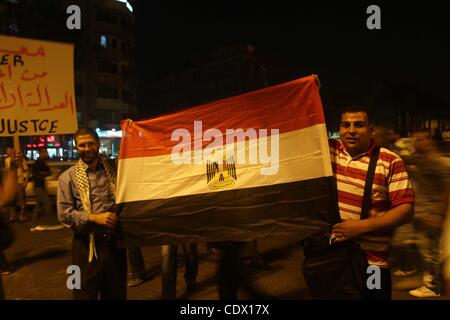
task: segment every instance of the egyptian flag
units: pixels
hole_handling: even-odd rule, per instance
[[[126,247],[202,241],[247,240],[270,235],[295,235],[302,238],[310,234],[330,231],[330,194],[332,172],[326,130],[317,77],[313,75],[294,81],[187,109],[177,112],[139,121],[123,121],[116,197],[121,209],[120,219],[124,237],[120,244]]]

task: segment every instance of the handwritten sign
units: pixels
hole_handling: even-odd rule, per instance
[[[77,128],[77,115],[75,101],[73,63],[73,45],[60,43],[26,39],[15,37],[0,36],[0,136],[27,135],[39,135],[73,133]]]

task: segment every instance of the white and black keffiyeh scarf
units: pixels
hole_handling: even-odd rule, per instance
[[[90,199],[90,189],[89,180],[81,158],[76,165],[76,184],[78,192],[80,196],[83,208],[84,211],[90,214],[96,214],[92,210]],[[116,176],[116,171],[114,167],[103,157],[99,157],[99,163],[105,172],[108,180],[111,191],[115,199]],[[94,257],[98,259],[95,244],[94,233],[90,231],[89,236],[89,262],[93,262]]]

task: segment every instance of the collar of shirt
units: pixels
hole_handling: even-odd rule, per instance
[[[366,155],[370,158],[376,145],[374,139],[371,139],[371,144],[368,150],[364,152],[353,157],[349,154],[345,148],[345,146],[339,139],[339,145],[338,149],[339,151],[344,153],[347,156],[351,158],[353,159],[351,160],[356,160]]]
[[[88,170],[93,171],[98,171],[100,168],[100,161],[98,161],[97,166],[95,169],[91,169],[89,165],[85,163],[82,159],[80,159],[82,163],[82,165],[85,171],[87,172]]]

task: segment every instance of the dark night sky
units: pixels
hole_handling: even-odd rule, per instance
[[[428,2],[394,1],[390,3],[337,1],[333,2],[273,1],[268,5],[252,1],[219,1],[202,2],[194,1],[141,1],[136,8],[138,34],[137,43],[138,49],[139,73],[142,77],[167,75],[184,69],[189,58],[227,44],[238,43],[247,43],[255,46],[255,53],[266,61],[269,72],[283,74],[283,81],[314,73],[319,74],[323,87],[350,91],[369,81],[382,81],[419,82],[420,86],[450,100],[449,80],[450,70],[450,27],[444,2]],[[366,28],[366,7],[371,4],[378,4],[381,9],[382,30],[371,31]]]

